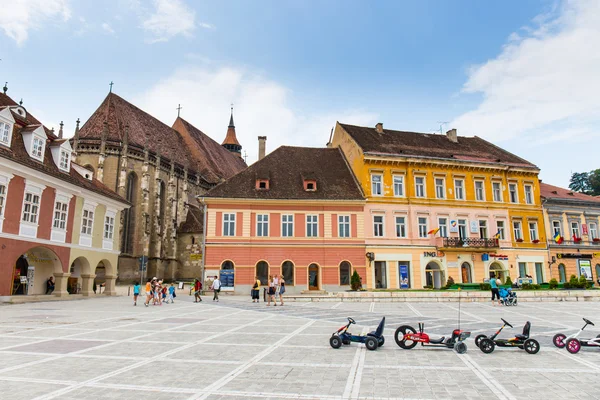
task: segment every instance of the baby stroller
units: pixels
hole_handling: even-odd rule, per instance
[[[506,306],[516,306],[518,302],[517,298],[517,294],[512,291],[511,288],[506,289],[502,288],[501,288],[499,292],[500,298],[500,303]]]

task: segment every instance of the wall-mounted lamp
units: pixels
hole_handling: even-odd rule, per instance
[[[367,252],[366,255],[367,259],[372,262],[374,260],[375,256],[373,252]]]

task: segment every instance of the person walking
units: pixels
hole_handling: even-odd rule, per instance
[[[219,298],[218,295],[220,291],[221,285],[221,283],[218,277],[219,276],[215,276],[212,284],[211,287],[214,293],[213,300],[219,302]]]
[[[491,293],[492,305],[494,306],[496,305],[494,301],[496,298],[500,306],[501,302],[500,304],[500,298],[498,285],[499,279],[498,280],[496,279],[494,274],[492,274],[489,281],[491,289]]]
[[[268,284],[268,302],[267,306],[270,306],[272,300],[274,302],[274,306],[276,306],[275,299],[274,300],[275,293],[275,289],[273,277],[272,275],[269,275]]]
[[[149,305],[150,300],[153,298],[152,288],[153,284],[153,280],[149,278],[146,284],[145,290],[146,294],[146,300],[144,304],[147,308]]]
[[[175,287],[173,283],[172,282],[170,286],[168,289],[168,297],[166,301],[166,303],[174,303],[175,291]]]
[[[194,284],[194,291],[195,299],[194,303],[197,303],[202,301],[201,295],[200,295],[202,288],[202,284],[196,277]]]
[[[251,293],[252,300],[253,304],[254,302],[259,303],[259,299],[260,289],[261,283],[257,276],[255,276],[255,280]]]
[[[46,295],[51,295],[55,288],[54,276],[50,276],[46,282],[46,287],[47,287],[46,291]]]
[[[135,282],[134,287],[133,285],[133,290],[134,306],[137,306],[137,300],[140,293],[140,286],[139,282]]]
[[[285,292],[285,283],[284,276],[282,275],[280,275],[279,280],[279,292],[280,306],[282,306],[284,305],[283,300],[283,295]]]

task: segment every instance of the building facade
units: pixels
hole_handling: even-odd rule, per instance
[[[371,288],[416,288],[445,286],[450,276],[457,283],[483,282],[493,275],[503,280],[531,274],[536,282],[548,281],[546,241],[538,178],[539,169],[534,165],[478,137],[459,137],[454,129],[445,135],[425,134],[384,129],[382,124],[370,128],[337,123],[328,147],[339,147],[347,159],[367,199],[364,213],[366,249],[369,259],[367,266],[367,286]]]
[[[364,234],[364,197],[343,156],[339,149],[321,149],[283,146],[258,161],[247,169],[214,188],[200,200],[206,206],[206,277],[221,275],[223,289],[248,294],[257,276],[265,285],[269,275],[283,274],[288,293],[300,293],[306,291],[337,291],[350,289],[350,277],[355,270],[366,281]]]
[[[541,182],[540,186],[542,203],[544,207],[544,215],[548,238],[551,275],[560,282],[567,282],[572,274],[578,278],[583,274],[589,281],[596,282],[600,277],[600,236],[599,232],[600,220],[600,198],[587,195],[547,184]]]
[[[126,201],[96,179],[86,170],[72,161],[72,149],[69,142],[62,138],[62,126],[57,136],[45,127],[21,105],[16,103],[7,95],[6,91],[0,95],[0,245],[2,257],[0,264],[0,296],[23,295],[38,295],[46,293],[46,281],[53,275],[56,285],[53,294],[57,296],[65,296],[69,293],[92,294],[94,283],[105,285],[104,294],[115,294],[119,248],[120,213],[130,205]]]

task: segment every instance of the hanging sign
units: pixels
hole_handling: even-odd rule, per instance
[[[458,233],[458,224],[457,220],[450,220],[450,225],[449,232],[452,233]]]
[[[400,265],[400,289],[408,289],[409,287],[408,270],[408,266],[406,265]]]
[[[470,233],[479,233],[479,224],[477,220],[474,220],[470,221]]]
[[[582,229],[582,233],[583,235],[587,235],[589,234],[588,229],[588,228],[587,224],[583,224],[581,225]]]

